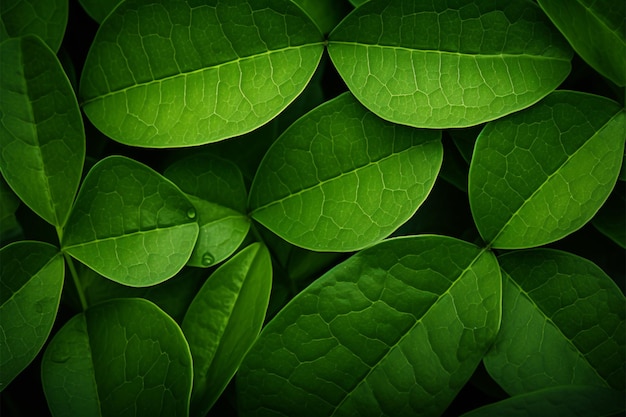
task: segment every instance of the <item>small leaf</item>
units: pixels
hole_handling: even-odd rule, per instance
[[[22,234],[22,229],[17,219],[15,214],[20,204],[20,200],[12,191],[2,176],[0,176],[0,246],[2,246],[18,239]]]
[[[45,395],[52,414],[56,417],[91,416],[113,417],[142,415],[149,416],[188,416],[192,377],[192,363],[188,345],[178,325],[151,302],[141,299],[120,299],[99,304],[74,317],[63,326],[51,341],[44,354],[42,362],[42,381]]]
[[[101,25],[86,59],[80,89],[84,111],[95,126],[114,140],[130,145],[156,148],[190,146],[214,142],[248,132],[271,120],[300,94],[314,73],[324,49],[322,36],[316,26],[300,8],[288,0],[260,0],[253,2],[242,0],[197,0],[183,1],[125,0]]]
[[[0,91],[0,163],[0,169],[7,182],[20,198],[36,213],[54,226],[62,227],[67,219],[80,181],[85,154],[85,137],[82,118],[73,90],[55,54],[38,38],[30,36],[0,43]]]
[[[626,113],[617,103],[605,98],[584,93],[560,91],[552,94],[532,108],[488,124],[478,138],[470,167],[469,180],[469,198],[476,225],[483,239],[495,248],[525,248],[553,242],[577,230],[592,218],[608,197],[616,182],[621,164],[626,124]]]
[[[271,258],[266,247],[258,243],[254,243],[241,251],[212,274],[192,302],[184,318],[182,327],[190,346],[194,364],[194,380],[191,401],[191,415],[205,416],[235,373],[248,350],[256,339],[263,323],[268,305],[272,280]]]
[[[565,8],[560,0],[538,0],[539,5],[563,34],[578,54],[592,67],[601,74],[620,86],[626,86],[626,2],[607,0],[601,1],[577,0],[571,0]]]
[[[381,0],[367,2],[348,15],[329,35],[328,51],[335,66],[354,95],[369,109],[386,120],[417,127],[436,128],[467,127],[498,118],[532,105],[557,87],[569,75],[572,52],[568,44],[536,5],[526,0],[485,0],[469,2],[465,0],[434,1],[430,0]]]
[[[64,232],[63,250],[107,278],[128,286],[147,286],[159,283],[174,276],[188,261],[196,241],[198,233],[195,209],[182,192],[172,183],[148,167],[125,157],[113,156],[102,160],[91,169],[83,183]]]
[[[436,236],[419,236],[388,240],[360,252],[334,268],[296,296],[264,329],[239,369],[237,383],[240,416],[342,416],[373,415],[406,416],[410,415],[437,416],[442,413],[471,375],[495,337],[500,319],[500,272],[494,255],[473,245],[451,238]]]
[[[4,30],[0,31],[0,42],[4,40],[8,37],[19,37],[29,35],[34,35],[42,39],[55,53],[59,50],[65,31],[68,19],[68,0],[3,0],[0,3],[0,25]]]
[[[626,353],[625,298],[617,286],[600,268],[583,258],[564,252],[547,249],[536,249],[500,255],[499,260],[504,276],[502,325],[492,349],[483,360],[489,373],[504,390],[513,395],[561,385],[594,385],[624,390],[626,378],[625,367]]]
[[[169,166],[164,175],[177,185],[186,194],[196,209],[199,228],[199,236],[190,259],[187,264],[196,267],[205,267],[212,266],[223,261],[228,257],[240,246],[247,234],[250,226],[250,221],[247,215],[247,193],[241,172],[233,163],[213,155],[196,153],[179,160]]]
[[[46,243],[27,241],[20,241],[4,247],[0,250],[0,329],[0,389],[1,392],[15,377],[27,367],[40,351],[50,332],[56,316],[60,300],[64,276],[64,263],[57,248]]]
[[[294,123],[272,146],[261,163],[251,188],[249,203],[252,217],[284,239],[298,246],[317,251],[351,251],[363,248],[385,238],[415,213],[432,188],[442,162],[442,149],[439,131],[414,129],[389,123],[368,112],[351,94],[346,93],[318,107]]]
[[[594,227],[618,245],[626,249],[626,218],[624,215],[624,209],[626,206],[626,200],[623,187],[616,187],[613,193],[599,211],[592,221]]]
[[[534,391],[527,394],[518,395],[508,399],[482,407],[462,415],[462,417],[571,417],[607,417],[619,415],[624,411],[624,405],[623,394],[617,391],[606,388],[591,386],[575,386],[561,386]]]
[[[97,23],[101,24],[104,20],[123,0],[79,0],[80,4],[90,17],[94,19]]]
[[[312,19],[317,25],[322,33],[327,34],[341,21],[349,9],[349,6],[335,0],[291,0],[300,6]]]

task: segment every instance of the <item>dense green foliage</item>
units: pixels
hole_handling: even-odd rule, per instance
[[[617,1],[487,0],[106,0],[7,0],[0,3],[0,381],[1,415],[104,416],[556,416],[614,416],[624,412],[626,369],[626,313],[624,257],[626,239],[624,147],[626,138],[626,3]]]

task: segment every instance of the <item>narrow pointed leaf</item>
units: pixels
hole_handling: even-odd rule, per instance
[[[487,370],[500,386],[511,395],[525,393],[544,388],[562,385],[594,385],[623,390],[626,379],[625,367],[626,355],[625,297],[613,281],[597,266],[583,258],[564,252],[546,249],[535,249],[510,253],[498,258],[504,274],[502,326],[493,347],[483,360]]]
[[[3,0],[0,4],[0,25],[4,30],[0,32],[0,42],[9,37],[19,37],[29,35],[34,35],[40,38],[54,51],[58,51],[64,36],[68,18],[68,0]]]
[[[127,0],[117,7],[100,27],[85,63],[80,90],[84,111],[95,126],[108,136],[125,144],[149,147],[175,147],[196,145],[213,142],[245,133],[259,127],[273,118],[298,96],[314,73],[324,49],[322,36],[316,26],[300,8],[288,0],[266,0],[251,2],[243,0],[166,0]]]
[[[378,0],[368,2],[356,9],[330,33],[328,49],[334,64],[351,91],[369,110],[390,121],[417,127],[436,128],[464,127],[495,119],[532,105],[557,87],[568,76],[572,53],[570,47],[539,8],[532,2],[524,0],[485,0],[469,2],[464,0],[439,1],[425,0]]]
[[[195,208],[175,185],[145,165],[124,157],[112,156],[102,160],[91,169],[81,187],[64,233],[63,250],[104,276],[122,284],[133,286],[147,286],[156,284],[172,277],[186,264],[192,252],[198,233]]]
[[[53,338],[46,350],[42,362],[42,382],[48,404],[53,416],[100,416],[104,417],[139,416],[154,416],[171,417],[188,415],[192,378],[192,361],[188,345],[178,325],[151,302],[141,299],[119,299],[99,304],[72,318]]]
[[[188,265],[198,267],[208,267],[221,262],[231,255],[240,245],[247,234],[250,226],[250,221],[247,215],[247,193],[241,172],[233,163],[212,154],[196,154],[181,159],[169,166],[164,175],[176,184],[188,197],[195,207],[199,226],[199,235]]]
[[[0,389],[1,392],[15,377],[27,367],[40,351],[50,332],[56,316],[60,300],[64,276],[64,263],[57,248],[46,243],[27,241],[21,241],[6,246],[0,250]]]
[[[85,155],[85,137],[82,118],[73,90],[54,52],[36,37],[28,36],[9,40],[0,44],[0,91],[0,169],[7,182],[20,198],[36,213],[54,226],[61,227],[66,221],[80,181]]]
[[[242,416],[406,416],[410,415],[437,416],[442,413],[471,375],[495,337],[500,319],[500,272],[494,255],[473,245],[451,238],[435,236],[420,236],[388,240],[360,252],[328,272],[299,294],[266,326],[244,361],[238,373],[238,408]]]
[[[432,188],[442,162],[442,149],[439,131],[413,129],[386,122],[365,109],[349,92],[318,107],[297,121],[273,144],[259,167],[250,192],[249,206],[253,218],[284,239],[298,246],[319,251],[350,251],[363,248],[385,238],[415,213]]]
[[[191,403],[191,414],[201,416],[206,415],[235,373],[248,350],[256,339],[263,323],[268,305],[272,280],[271,260],[267,248],[259,243],[254,243],[241,251],[212,274],[191,303],[183,321],[182,327],[190,346],[194,364],[194,379]]]
[[[478,230],[485,241],[496,248],[522,248],[536,246],[555,241],[577,230],[590,220],[606,200],[614,186],[621,166],[626,126],[626,112],[616,103],[606,98],[582,93],[562,91],[554,93],[532,108],[488,124],[481,133],[477,141],[469,172],[469,195],[472,211]]]

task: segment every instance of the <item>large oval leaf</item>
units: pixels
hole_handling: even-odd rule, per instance
[[[51,341],[45,352],[42,362],[42,383],[49,407],[54,417],[95,416],[110,417],[133,416],[188,416],[192,377],[192,361],[188,345],[178,325],[151,302],[141,299],[119,299],[99,304],[74,317],[63,326]]]
[[[54,52],[33,35],[17,39],[13,39],[0,43],[0,116],[0,169],[7,182],[20,198],[36,213],[54,226],[62,227],[68,216],[80,181],[85,155],[85,137],[82,118],[73,90]]]
[[[84,181],[67,224],[62,243],[63,250],[107,278],[129,286],[147,286],[156,284],[174,276],[188,261],[196,241],[198,233],[196,210],[191,203],[175,185],[145,165],[124,157],[112,156],[102,160],[91,169]]]
[[[350,251],[363,248],[385,238],[415,213],[432,188],[442,162],[442,148],[439,131],[414,129],[389,123],[369,112],[348,92],[313,110],[293,124],[271,147],[259,167],[250,192],[249,206],[253,218],[287,241],[308,249],[326,251]]]
[[[108,136],[125,144],[150,147],[173,147],[197,145],[216,141],[248,132],[272,119],[302,91],[315,71],[324,49],[322,36],[316,26],[300,8],[288,0],[266,0],[251,2],[243,0],[166,0],[126,0],[103,22],[92,45],[85,63],[80,90],[84,111],[95,126]]]
[[[512,252],[498,258],[504,274],[502,326],[493,347],[483,360],[487,370],[503,389],[512,395],[530,392],[538,389],[562,385],[595,385],[624,390],[626,378],[625,366],[626,352],[625,298],[613,281],[600,269],[592,263],[569,253],[545,249]]]
[[[621,167],[626,127],[626,112],[617,103],[605,98],[582,93],[560,91],[552,94],[532,108],[488,124],[480,134],[475,147],[469,175],[469,198],[476,225],[483,239],[495,248],[522,248],[536,246],[555,241],[577,230],[589,221],[607,199],[616,182]]]
[[[495,337],[500,319],[500,272],[494,255],[473,245],[451,238],[436,236],[420,236],[388,240],[361,252],[334,268],[294,298],[265,328],[240,367],[237,381],[239,410],[242,416],[353,416],[360,415],[393,416],[439,416],[471,375]]]
[[[35,35],[41,39],[55,52],[59,50],[64,36],[68,18],[68,0],[2,0],[0,3],[0,42],[9,37],[19,37],[29,35]]]
[[[64,277],[64,262],[57,248],[46,243],[21,241],[7,246],[0,250],[0,328],[0,389],[1,392],[37,355],[48,337],[57,314]]]
[[[355,10],[330,34],[328,49],[334,64],[352,92],[371,111],[388,120],[417,127],[437,128],[464,127],[495,119],[533,104],[553,90],[563,81],[570,71],[571,48],[537,6],[527,0],[485,0],[469,2],[465,0],[436,1],[428,0],[377,0],[368,2]]]
[[[263,323],[268,305],[272,280],[271,258],[266,247],[257,242],[244,249],[228,261],[211,275],[192,302],[183,320],[182,327],[190,346],[194,364],[194,380],[191,401],[191,415],[204,416],[209,411],[237,370],[245,355],[257,337]]]

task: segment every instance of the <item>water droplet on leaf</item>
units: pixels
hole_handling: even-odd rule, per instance
[[[210,253],[206,252],[202,257],[202,265],[206,266],[210,266],[214,261],[214,258]]]
[[[187,212],[187,216],[191,219],[194,219],[196,216],[196,212],[194,208],[189,208]]]

